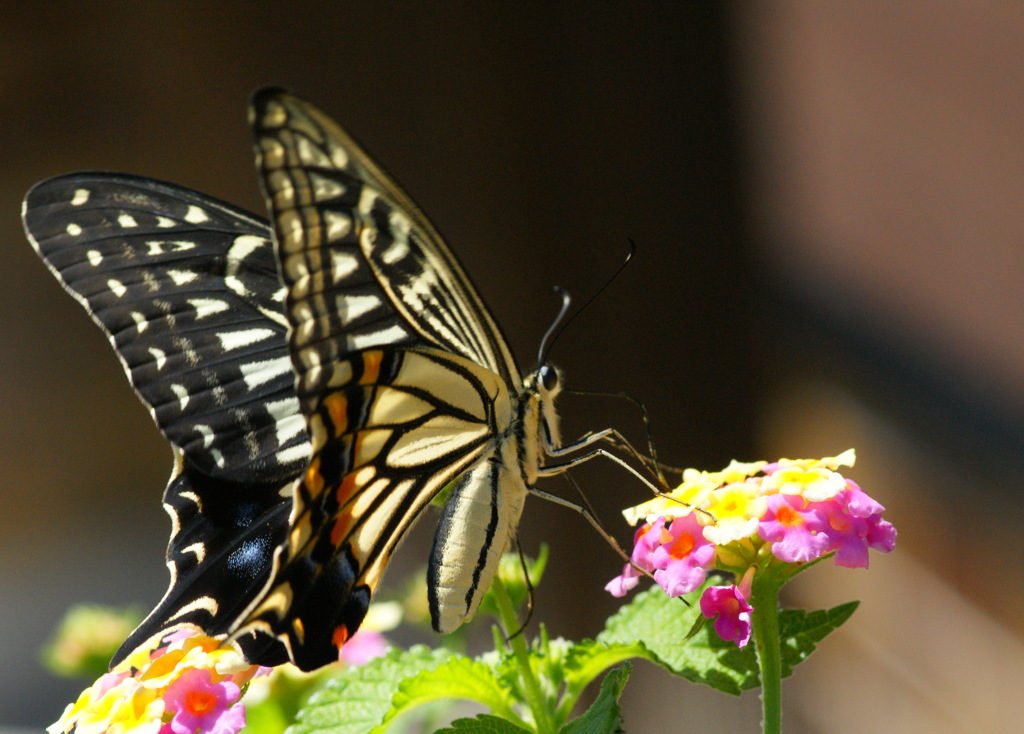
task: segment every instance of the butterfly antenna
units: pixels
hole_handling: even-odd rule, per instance
[[[562,329],[558,329],[559,324],[565,316],[571,304],[571,296],[568,291],[560,286],[555,285],[553,290],[561,296],[562,304],[558,314],[544,335],[542,339],[538,353],[538,367],[545,365],[549,339],[553,344],[553,339],[552,335],[557,331],[559,335]]]
[[[609,279],[576,310],[571,316],[559,325],[562,317],[568,306],[568,293],[561,287],[555,285],[555,291],[563,294],[563,310],[545,335],[538,357],[538,364],[543,365],[546,360],[547,353],[566,328],[570,324],[606,290],[619,276],[624,270],[637,252],[637,245],[631,238],[627,238],[630,248],[630,252]]]
[[[572,486],[583,503],[581,509],[585,508],[584,516],[599,533],[612,549],[630,566],[653,581],[657,582],[652,572],[637,565],[613,537],[604,527],[589,500],[576,480],[566,471],[562,475],[566,480]],[[679,596],[686,606],[691,606],[689,602]]]

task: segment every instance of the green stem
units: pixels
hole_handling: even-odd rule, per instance
[[[781,734],[781,652],[778,611],[780,583],[772,578],[759,579],[755,578],[753,582],[750,603],[753,607],[752,618],[752,629],[760,672],[762,711],[762,731],[766,734]]]
[[[534,725],[538,734],[552,734],[556,731],[542,690],[531,666],[529,652],[524,634],[518,634],[508,642],[518,663],[520,676],[523,684],[523,692],[533,716]],[[509,594],[505,586],[496,574],[491,588],[501,621],[507,633],[519,629],[520,623]]]

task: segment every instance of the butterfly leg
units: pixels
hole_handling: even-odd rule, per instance
[[[580,449],[598,442],[603,442],[611,446],[622,450],[632,456],[642,465],[648,468],[654,467],[654,474],[661,485],[667,487],[667,481],[660,471],[661,463],[636,449],[617,429],[609,428],[598,431],[589,432],[572,443],[558,447],[546,447],[546,453],[550,456],[561,456],[576,452]],[[656,493],[661,494],[660,490]]]
[[[626,563],[633,564],[629,556],[618,543],[616,539],[607,532],[591,509],[551,493],[530,486],[527,491],[532,495],[574,511],[581,515],[601,536]]]
[[[583,463],[597,456],[603,456],[624,468],[638,479],[657,496],[666,496],[665,489],[657,486],[640,472],[620,457],[603,448],[598,447],[563,461],[539,467],[538,476],[551,476]],[[585,435],[575,442],[559,447],[545,447],[545,453],[550,457],[563,457],[602,441],[626,450],[645,465],[644,458],[616,429],[610,428]]]

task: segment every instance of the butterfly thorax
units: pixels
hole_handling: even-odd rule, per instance
[[[518,443],[520,469],[527,487],[532,487],[536,481],[539,468],[544,465],[545,456],[561,444],[558,418],[554,405],[554,399],[561,390],[561,373],[550,364],[545,364],[525,377],[518,397],[517,418],[510,430],[515,433]]]

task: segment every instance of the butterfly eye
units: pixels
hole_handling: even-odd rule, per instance
[[[545,391],[550,392],[557,388],[559,381],[559,377],[555,368],[548,364],[545,364],[540,367],[539,372],[540,381]]]

